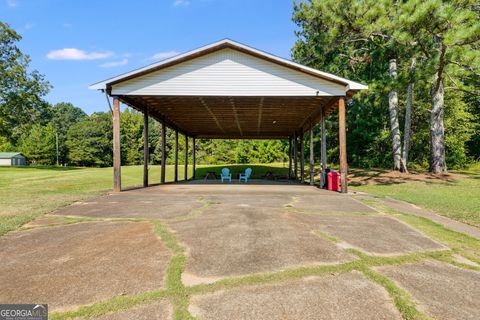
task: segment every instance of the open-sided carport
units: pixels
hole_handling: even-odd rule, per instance
[[[114,191],[121,191],[120,130],[120,101],[144,113],[144,186],[148,186],[148,116],[162,123],[162,148],[165,152],[165,129],[169,127],[176,132],[175,163],[175,181],[178,181],[178,133],[185,135],[188,146],[188,136],[193,140],[193,164],[195,173],[195,139],[201,138],[268,139],[290,139],[289,176],[304,181],[304,164],[303,139],[305,132],[309,133],[311,146],[313,146],[313,126],[319,122],[321,126],[321,181],[324,177],[327,160],[326,148],[325,117],[338,109],[341,191],[347,193],[347,169],[345,111],[345,101],[358,91],[368,89],[364,85],[284,59],[227,39],[200,48],[109,79],[92,85],[90,89],[100,90],[113,98],[113,133]],[[310,183],[314,182],[314,153],[310,147]],[[165,182],[165,153],[162,151],[161,182]]]

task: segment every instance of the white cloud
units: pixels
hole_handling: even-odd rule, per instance
[[[173,5],[177,7],[178,6],[188,6],[190,5],[190,1],[188,0],[175,0],[173,3]]]
[[[126,58],[123,59],[118,61],[112,61],[101,64],[100,67],[105,68],[115,67],[122,66],[128,64],[128,59]]]
[[[79,49],[73,48],[66,48],[57,50],[50,51],[47,55],[47,59],[58,60],[91,60],[104,59],[109,57],[113,55],[113,53],[108,51],[98,52],[87,52]]]
[[[179,53],[175,51],[166,51],[162,52],[159,52],[150,57],[149,60],[162,60],[178,55]]]
[[[16,0],[8,0],[6,1],[8,6],[11,7],[16,7],[18,5],[18,1]]]

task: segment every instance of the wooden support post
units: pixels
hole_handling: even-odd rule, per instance
[[[185,159],[184,176],[184,180],[187,181],[188,179],[188,135],[185,135]]]
[[[175,129],[175,141],[174,160],[174,181],[177,182],[178,182],[178,149],[179,151],[178,142],[178,129]]]
[[[310,152],[310,157],[309,161],[310,167],[309,165],[310,173],[310,179],[309,181],[311,186],[315,185],[314,184],[315,171],[314,160],[314,153],[313,134],[313,126],[314,125],[310,124],[310,136],[309,140],[310,148],[309,146]]]
[[[288,177],[289,181],[292,177],[292,136],[290,136],[289,139],[289,164]]]
[[[340,173],[341,193],[348,193],[347,180],[347,161],[346,138],[346,120],[345,101],[345,97],[340,97],[338,103],[338,109],[339,115],[338,113],[339,129],[339,138],[340,160]]]
[[[305,175],[304,168],[305,170],[304,147],[304,134],[303,127],[300,132],[300,155],[300,172],[301,178],[300,176],[301,183],[304,183],[305,181]]]
[[[193,169],[192,180],[195,180],[196,175],[195,170],[196,172],[196,140],[194,136],[192,139],[192,155]]]
[[[293,136],[293,151],[294,171],[293,176],[295,180],[298,179],[298,141],[296,131]]]
[[[323,108],[322,107],[320,123],[321,129],[321,159],[320,184],[320,188],[324,188],[326,180],[327,158],[327,149],[326,132],[325,113]]]
[[[114,175],[113,180],[114,180],[113,187],[114,192],[121,192],[121,157],[120,134],[120,101],[116,96],[113,100],[114,105],[112,114],[113,120],[113,171]]]
[[[161,145],[162,150],[161,161],[161,183],[164,184],[166,179],[166,132],[166,127],[164,119],[162,122],[161,133],[162,144]]]
[[[144,111],[144,122],[143,133],[144,143],[143,141],[144,147],[144,158],[143,179],[143,185],[144,187],[148,187],[149,183],[148,168],[149,170],[149,138],[148,134],[149,128],[148,124],[149,120],[149,114],[148,107],[146,107]]]

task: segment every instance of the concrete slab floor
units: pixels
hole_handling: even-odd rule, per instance
[[[295,196],[291,205],[294,208],[306,211],[306,212],[325,213],[341,212],[350,213],[364,212],[365,213],[377,213],[377,211],[355,200],[351,196],[320,190],[318,195],[301,195]]]
[[[187,256],[186,267],[183,280],[188,285],[204,282],[210,282],[226,276],[238,276],[253,273],[278,271],[293,267],[340,263],[353,260],[354,256],[350,255],[336,246],[331,242],[315,235],[308,226],[298,223],[281,210],[221,205],[216,205],[209,208],[200,216],[194,219],[185,221],[169,222],[168,225],[176,237],[187,249]]]
[[[45,215],[37,218],[35,220],[31,221],[28,223],[23,225],[22,228],[29,228],[40,227],[45,226],[60,225],[65,223],[64,217]]]
[[[99,317],[79,318],[80,319],[112,320],[133,320],[131,319],[140,320],[168,320],[172,319],[172,307],[170,303],[165,300],[160,300],[162,301],[154,302],[149,304],[137,306],[120,312],[107,314]]]
[[[40,303],[48,303],[51,311],[68,309],[79,305],[92,303],[119,295],[139,293],[164,287],[164,276],[171,254],[154,233],[152,225],[145,222],[88,222],[63,226],[34,229],[10,233],[0,239],[0,301],[15,303],[25,302]]]
[[[415,301],[419,303],[420,308],[424,310],[429,316],[439,319],[480,319],[480,272],[460,268],[444,263],[433,261],[427,261],[421,263],[387,267],[381,267],[376,269],[391,278],[401,286],[411,293]]]
[[[131,218],[154,219],[166,219],[180,217],[189,214],[192,210],[197,209],[205,205],[200,196],[190,196],[167,194],[149,194],[133,193],[128,191],[126,192],[100,197],[89,201],[73,203],[73,205],[59,209],[54,214],[59,215],[76,216],[98,218]]]
[[[318,215],[294,214],[295,217],[304,223],[346,242],[346,244],[364,251],[371,254],[384,255],[396,255],[422,251],[447,249],[444,246],[432,240],[405,224],[393,218],[384,216],[330,216]]]
[[[281,283],[241,287],[192,297],[189,311],[200,320],[228,320],[241,319],[264,320],[329,319],[346,319],[350,320],[361,319],[402,319],[388,294],[383,288],[371,282],[358,272],[352,272],[347,274],[333,275],[327,275],[319,277],[311,277]]]

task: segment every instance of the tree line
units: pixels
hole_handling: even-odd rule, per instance
[[[293,19],[297,26],[296,34],[298,39],[292,51],[293,58],[301,63],[370,85],[368,91],[355,97],[348,105],[348,148],[351,163],[357,166],[380,166],[407,172],[408,165],[427,167],[434,173],[446,172],[447,166],[460,167],[480,158],[480,6],[477,0],[448,1],[444,0],[350,0],[339,2],[335,0],[311,0],[307,1],[295,1]]]
[[[297,26],[296,34],[298,39],[292,50],[293,60],[304,64],[370,85],[369,90],[355,96],[347,105],[347,143],[349,164],[358,167],[382,167],[405,171],[409,168],[428,168],[434,172],[442,172],[447,169],[463,167],[480,158],[480,109],[479,74],[480,6],[474,1],[407,0],[402,2],[389,0],[350,0],[342,3],[332,0],[295,1],[293,19]],[[25,154],[31,163],[91,166],[110,166],[112,162],[112,118],[109,112],[99,112],[89,115],[70,103],[49,104],[43,98],[52,87],[39,71],[29,71],[30,57],[21,52],[15,44],[22,38],[5,23],[0,22],[0,151],[19,151]],[[216,140],[198,139],[197,144],[197,163],[264,163],[288,161],[288,140]],[[121,115],[122,163],[126,165],[141,164],[143,160],[143,119],[140,113],[127,108]],[[149,131],[150,164],[161,163],[161,126],[150,118]],[[334,163],[338,157],[338,131],[336,115],[332,114],[327,120],[328,159]],[[175,135],[172,130],[166,129],[166,160],[172,164]],[[185,138],[180,135],[179,152],[180,164],[185,157]],[[316,125],[314,150],[318,163],[319,147],[319,129]],[[305,140],[305,156],[309,154],[309,144]]]

